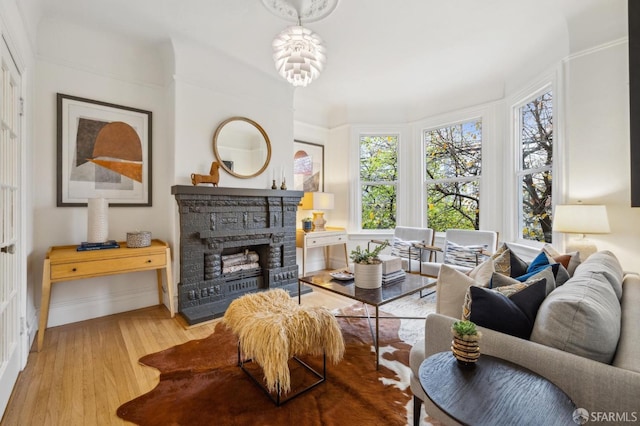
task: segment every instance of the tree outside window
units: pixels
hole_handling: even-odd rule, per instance
[[[426,178],[425,182],[427,205],[427,220],[428,226],[436,231],[444,232],[448,229],[479,229],[479,206],[480,202],[479,183],[481,175],[482,155],[482,119],[477,119],[449,126],[423,131],[423,137],[425,157]]]
[[[519,135],[520,157],[518,175],[518,186],[521,190],[519,212],[520,212],[519,233],[523,239],[552,243],[552,176],[553,154],[553,99],[552,92],[548,91],[518,108],[520,130]]]
[[[395,135],[361,135],[360,140],[360,159],[361,211],[361,223],[362,229],[392,229],[396,227],[398,163],[398,147],[399,137]]]

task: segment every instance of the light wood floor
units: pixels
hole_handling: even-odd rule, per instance
[[[30,352],[26,368],[21,372],[0,425],[4,426],[49,425],[95,425],[130,424],[116,417],[116,409],[122,404],[152,389],[158,382],[158,370],[137,364],[140,357],[195,339],[203,338],[213,333],[216,321],[186,329],[177,319],[170,319],[168,311],[163,305],[138,310],[47,329],[43,350],[39,352]],[[348,305],[354,301],[316,290],[303,296],[303,304],[326,306],[331,309]]]

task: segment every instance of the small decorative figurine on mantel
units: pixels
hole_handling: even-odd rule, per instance
[[[219,171],[220,163],[216,161],[212,162],[209,175],[203,175],[192,173],[191,176],[192,183],[194,186],[203,183],[211,183],[214,187],[218,187],[219,177]]]

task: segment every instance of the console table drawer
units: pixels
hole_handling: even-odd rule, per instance
[[[134,270],[155,269],[166,265],[166,256],[163,254],[149,254],[147,255],[109,259],[70,263],[51,265],[51,280],[68,280],[76,278],[82,278],[105,274],[106,272],[113,273],[125,272]]]
[[[306,243],[307,247],[325,246],[346,243],[347,239],[346,235],[331,235],[329,236],[318,236],[308,237]]]

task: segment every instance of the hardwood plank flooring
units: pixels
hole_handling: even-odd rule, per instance
[[[162,305],[65,325],[47,329],[42,352],[31,351],[25,369],[21,372],[4,415],[0,422],[0,426],[55,425],[120,425],[129,424],[116,416],[116,409],[122,404],[152,389],[158,382],[158,370],[138,364],[138,359],[147,354],[156,352],[190,340],[204,338],[213,332],[217,321],[188,328],[183,327],[178,320],[169,318],[168,310]],[[350,305],[353,301],[319,290],[303,295],[303,304],[325,306],[332,309]]]

